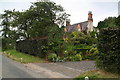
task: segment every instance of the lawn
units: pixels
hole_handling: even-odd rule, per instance
[[[2,48],[0,46],[0,52],[2,52]]]
[[[120,75],[116,74],[113,74],[105,71],[99,70],[91,70],[93,71],[89,71],[82,74],[76,78],[74,79],[77,80],[84,80],[84,79],[86,76],[90,78],[91,79],[99,79],[97,78],[102,79],[105,78],[103,79],[114,78],[120,78]]]
[[[5,52],[4,50],[4,55],[16,61],[23,63],[34,63],[43,62],[47,62],[45,60],[38,57],[37,57],[23,53],[19,52],[15,50],[6,50]]]

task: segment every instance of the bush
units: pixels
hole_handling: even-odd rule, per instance
[[[81,54],[77,54],[72,56],[67,57],[67,60],[70,61],[81,61],[82,59],[82,58]]]
[[[75,61],[81,61],[82,60],[82,56],[80,54],[76,54],[75,57]]]
[[[82,54],[81,54],[83,59],[87,59],[94,60],[98,57],[98,49],[96,48],[92,48],[88,50],[87,50]]]
[[[98,49],[96,48],[91,48],[90,50],[90,54],[98,54]]]
[[[49,61],[55,62],[57,58],[57,55],[54,53],[49,53],[47,58],[48,58]]]
[[[47,40],[46,39],[44,40],[25,40],[16,42],[16,50],[23,53],[29,54],[35,56],[41,57],[45,57],[45,54],[42,53],[42,48],[45,44],[46,46]]]
[[[96,61],[97,67],[99,67],[101,69],[111,72],[120,74],[120,66],[119,68],[120,62],[120,58],[119,60],[120,56],[120,29],[118,28],[109,28],[105,29],[101,29],[98,37],[98,48],[99,52],[97,62]]]
[[[14,49],[14,45],[12,40],[7,38],[3,38],[1,39],[1,43],[2,51],[4,51],[10,49]]]

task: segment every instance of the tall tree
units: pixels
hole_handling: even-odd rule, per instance
[[[2,30],[0,31],[2,34],[3,41],[2,44],[4,49],[6,49],[9,43],[9,35],[11,32],[10,31],[11,17],[12,12],[8,10],[6,10],[5,9],[4,14],[1,15],[1,20],[2,20],[1,24]]]
[[[11,44],[15,45],[15,42],[18,40],[24,39],[28,39],[37,37],[41,37],[45,36],[50,37],[47,39],[52,40],[52,37],[55,37],[56,33],[57,34],[62,36],[58,36],[60,37],[63,36],[59,33],[61,33],[62,29],[59,28],[59,26],[63,26],[63,25],[65,21],[68,17],[69,15],[65,13],[65,11],[62,6],[58,5],[55,3],[51,1],[42,0],[37,2],[32,3],[32,4],[28,10],[21,12],[13,10],[14,11],[6,10],[5,9],[4,14],[1,15],[1,19],[2,21],[1,26],[3,27],[1,31],[2,33],[2,38],[4,39],[8,39],[7,41],[5,40],[3,41],[7,44]],[[60,38],[55,38],[58,39]]]
[[[98,24],[97,28],[101,29],[102,28],[112,27],[116,27],[115,20],[116,22],[116,17],[109,17],[107,18],[103,21],[98,22]]]
[[[69,15],[65,13],[63,8],[59,5],[56,5],[56,3],[50,1],[46,1],[45,0],[41,1],[33,3],[27,11],[23,13],[22,14],[19,19],[20,23],[22,24],[20,28],[29,36],[26,37],[30,38],[40,36],[38,37],[43,36],[47,36],[50,31],[51,28],[55,26],[63,25],[65,20]]]
[[[0,30],[0,31],[2,34],[2,42],[3,46],[2,44],[3,50],[4,48],[7,49],[5,48],[12,46],[10,47],[15,47],[15,43],[18,38],[19,38],[17,26],[15,26],[15,22],[18,18],[19,13],[18,15],[19,12],[14,10],[13,11],[9,10],[5,10],[3,14],[1,14],[1,18],[0,18],[2,22],[1,21],[0,27],[1,25],[2,30]]]

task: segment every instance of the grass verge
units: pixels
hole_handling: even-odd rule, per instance
[[[5,52],[4,50],[4,55],[16,61],[23,63],[34,63],[43,62],[47,62],[45,60],[38,57],[37,57],[30,55],[19,52],[15,50],[6,50]]]
[[[100,78],[98,79],[109,78],[120,78],[120,75],[116,74],[113,74],[105,71],[99,70],[94,70],[86,72],[75,78],[75,80],[84,80],[84,79],[86,76],[90,78],[91,79],[95,79],[98,78],[96,79]]]

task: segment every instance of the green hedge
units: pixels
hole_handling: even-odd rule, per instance
[[[20,52],[32,55],[40,57],[44,57],[45,55],[46,54],[42,54],[42,49],[40,48],[44,45],[46,45],[47,41],[48,40],[22,40],[24,41],[20,41],[16,42],[16,50]]]
[[[120,74],[120,28],[108,28],[106,29],[101,29],[98,37],[98,44],[99,56],[97,62],[97,66],[102,69],[108,71],[115,73],[116,73]]]

